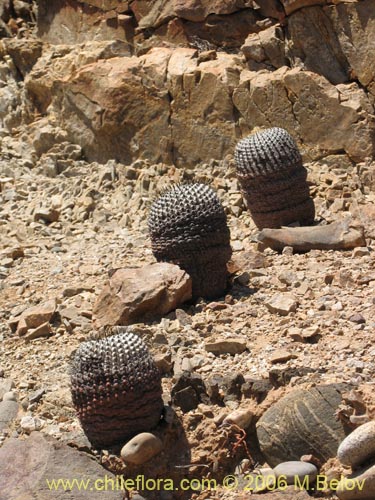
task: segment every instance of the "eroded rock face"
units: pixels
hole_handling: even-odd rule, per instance
[[[65,130],[71,142],[80,144],[87,159],[103,162],[113,158],[126,163],[141,158],[184,166],[232,155],[236,142],[257,127],[282,126],[292,133],[311,159],[343,151],[357,163],[374,154],[374,71],[375,66],[373,0],[329,3],[325,0],[258,0],[256,4],[238,0],[222,2],[168,0],[121,2],[117,0],[91,1],[43,0],[39,6],[39,37],[53,44],[65,44],[51,46],[20,39],[2,47],[4,80],[18,79],[17,69],[25,79],[25,94],[18,84],[12,93],[1,87],[4,105],[0,115],[8,129],[32,118],[32,113],[41,113]]]
[[[80,43],[91,40],[95,41],[119,39],[130,42],[134,35],[134,23],[131,16],[126,14],[129,10],[128,3],[120,0],[82,0],[41,0],[38,4],[39,13],[38,18],[38,36],[43,40],[55,44]]]

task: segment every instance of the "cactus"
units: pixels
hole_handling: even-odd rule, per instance
[[[287,131],[281,128],[274,127],[251,135],[242,140],[237,144],[235,152],[236,169],[242,192],[255,223],[260,228],[275,228],[297,222],[303,225],[313,224],[315,213],[314,203],[310,196],[307,181],[307,172],[302,163],[302,158],[294,141]]]
[[[137,433],[150,430],[157,425],[160,419],[163,406],[163,402],[161,398],[161,376],[146,346],[139,337],[121,328],[122,333],[97,340],[93,340],[82,343],[77,350],[71,365],[71,384],[72,400],[84,431],[90,441],[95,447],[102,448],[123,442]]]
[[[199,183],[179,184],[164,192],[151,206],[148,223],[153,253],[157,260],[177,264],[191,276],[193,285],[193,298],[201,297],[212,298],[222,295],[226,291],[228,275],[226,265],[232,254],[230,243],[230,234],[223,208],[216,194],[208,185]]]

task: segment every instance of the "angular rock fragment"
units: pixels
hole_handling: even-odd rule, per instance
[[[309,225],[314,221],[315,211],[313,200],[310,198],[308,185],[306,181],[307,172],[302,163],[302,158],[293,139],[285,129],[274,127],[253,134],[241,140],[236,146],[235,155],[237,174],[241,187],[242,192],[255,223],[260,228],[275,228],[297,222],[303,225]]]
[[[298,302],[293,295],[286,293],[280,293],[282,294],[277,294],[273,296],[265,302],[266,307],[268,308],[271,313],[276,313],[282,316],[285,316],[292,312],[296,311],[298,306]]]
[[[113,445],[130,438],[140,432],[148,431],[156,426],[160,419],[163,405],[160,373],[153,361],[146,346],[139,337],[131,333],[125,331],[107,338],[86,342],[80,345],[75,354],[71,367],[71,382],[72,400],[78,414],[83,430],[92,444],[97,447],[104,447]]]
[[[185,272],[175,265],[167,263],[154,263],[138,269],[118,269],[109,279],[98,298],[93,309],[93,320],[96,327],[122,325],[128,325],[136,322],[155,319],[177,308],[184,302],[191,299],[191,292],[192,288],[191,279]]]

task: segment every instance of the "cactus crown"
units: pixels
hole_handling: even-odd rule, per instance
[[[181,229],[185,232],[187,231],[193,234],[200,231],[199,226],[205,227],[205,231],[211,226],[215,226],[215,221],[221,222],[226,220],[224,210],[216,194],[209,185],[201,183],[188,183],[186,184],[177,184],[162,193],[160,197],[153,203],[151,207],[148,221],[148,225],[151,237],[163,234],[174,233],[178,234]]]
[[[278,127],[273,127],[260,132],[255,133],[243,139],[237,144],[235,152],[235,159],[238,174],[251,177],[265,176],[282,170],[291,169],[302,166],[302,159],[298,149],[294,140],[286,130]]]
[[[75,354],[71,367],[71,377],[72,387],[81,387],[78,392],[80,401],[85,400],[91,403],[93,398],[103,400],[112,393],[120,391],[134,391],[138,388],[144,389],[144,384],[151,379],[160,379],[160,375],[145,344],[136,334],[126,332],[96,340],[88,341],[81,344]]]

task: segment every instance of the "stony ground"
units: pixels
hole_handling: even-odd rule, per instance
[[[128,166],[111,161],[104,165],[84,162],[79,147],[63,143],[38,159],[25,153],[28,145],[17,139],[3,138],[0,166],[0,369],[2,376],[14,380],[14,390],[22,404],[21,415],[31,415],[42,432],[68,442],[78,442],[83,437],[70,400],[68,368],[70,356],[79,344],[93,334],[91,325],[92,307],[112,268],[140,266],[153,261],[147,230],[147,214],[150,203],[161,189],[173,182],[193,179],[208,182],[216,189],[227,211],[233,245],[232,286],[225,297],[211,303],[200,301],[173,312],[159,322],[133,325],[133,330],[142,336],[160,361],[166,363],[164,383],[166,403],[170,400],[170,388],[184,369],[207,379],[218,374],[234,380],[239,374],[258,385],[246,396],[224,395],[225,405],[200,404],[197,409],[184,414],[177,408],[178,418],[191,449],[191,463],[214,466],[216,461],[225,473],[230,474],[247,454],[246,449],[229,457],[234,442],[231,435],[226,441],[214,424],[237,407],[250,408],[256,420],[266,408],[292,387],[334,382],[349,382],[362,390],[371,416],[373,412],[375,303],[374,232],[370,225],[366,227],[368,247],[350,251],[313,251],[298,256],[287,251],[280,255],[268,249],[261,253],[257,248],[257,231],[243,203],[234,174],[233,165],[215,161],[197,166],[194,172],[140,161]],[[361,215],[362,223],[370,221],[365,215],[373,210],[374,193],[364,186],[368,173],[367,165],[351,165],[338,155],[307,166],[317,209],[317,220],[329,222],[350,215]],[[53,323],[51,336],[28,341],[11,331],[12,319],[31,306],[56,298],[59,313]],[[245,344],[243,352],[234,355],[212,353],[207,345],[219,339],[234,339]],[[277,294],[282,302],[291,295],[296,307],[296,312],[274,313],[270,304]],[[0,437],[2,443],[8,435],[26,434],[18,419],[9,432]],[[254,462],[260,459],[253,438],[247,443]]]

